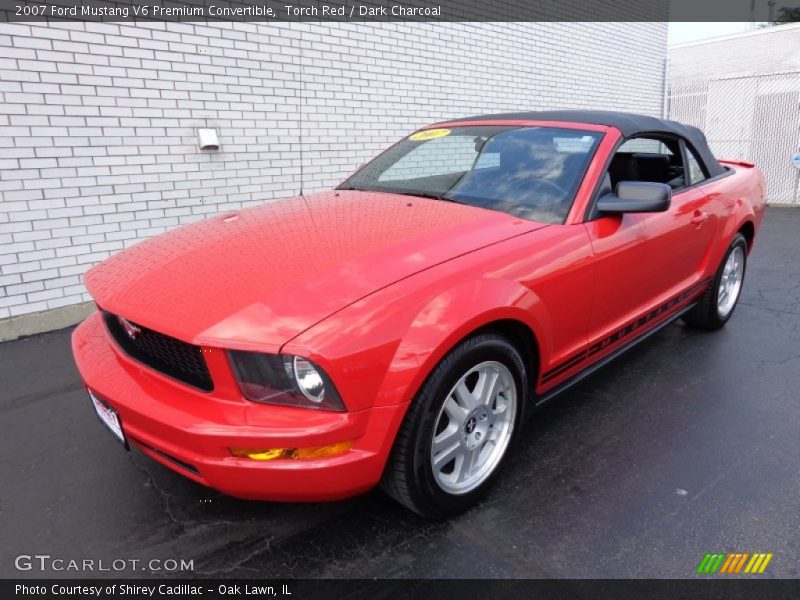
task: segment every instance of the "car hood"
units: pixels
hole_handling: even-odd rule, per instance
[[[315,323],[376,290],[454,257],[546,225],[501,213],[450,202],[391,194],[354,191],[335,191],[277,201],[191,224],[142,242],[114,256],[89,271],[85,279],[88,290],[102,309],[118,314],[138,324],[195,344],[273,351]]]

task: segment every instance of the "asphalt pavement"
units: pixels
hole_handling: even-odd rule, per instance
[[[307,577],[690,578],[706,552],[770,552],[775,555],[763,576],[800,578],[800,210],[770,208],[752,254],[739,307],[728,326],[718,333],[696,332],[678,321],[549,405],[530,422],[487,502],[447,522],[429,522],[412,514],[376,491],[355,499],[329,504],[277,504],[239,501],[199,486],[134,451],[127,454],[95,418],[70,356],[69,329],[0,344],[0,577],[106,577],[108,572],[16,570],[16,556],[42,554],[65,559],[139,560],[164,559],[193,560],[194,570],[178,576]],[[112,575],[159,575],[136,566]]]

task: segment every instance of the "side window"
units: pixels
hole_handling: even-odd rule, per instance
[[[700,163],[695,156],[691,149],[686,145],[687,166],[689,173],[689,181],[690,185],[694,185],[704,181],[707,177]]]
[[[648,138],[636,138],[625,141],[618,150],[619,153],[640,153],[661,154],[669,156],[672,155],[671,150],[660,140]]]
[[[615,153],[609,166],[608,173],[613,190],[620,181],[636,181],[665,183],[676,189],[684,185],[684,170],[682,157],[678,140],[674,138],[648,137],[639,137],[625,141]]]

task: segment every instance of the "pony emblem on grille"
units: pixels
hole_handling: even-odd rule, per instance
[[[123,317],[117,315],[117,319],[127,335],[131,340],[135,340],[137,336],[141,333],[141,328]]]

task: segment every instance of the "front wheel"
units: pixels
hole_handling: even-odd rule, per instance
[[[390,496],[417,513],[426,517],[439,518],[462,511],[476,504],[489,489],[519,425],[527,384],[524,364],[518,350],[505,338],[491,334],[481,334],[462,343],[449,353],[434,370],[412,403],[398,434],[381,485]]]
[[[731,243],[713,280],[711,285],[695,307],[684,316],[684,321],[690,325],[709,330],[721,329],[731,317],[739,299],[744,280],[747,256],[747,244],[745,238],[738,232]]]

